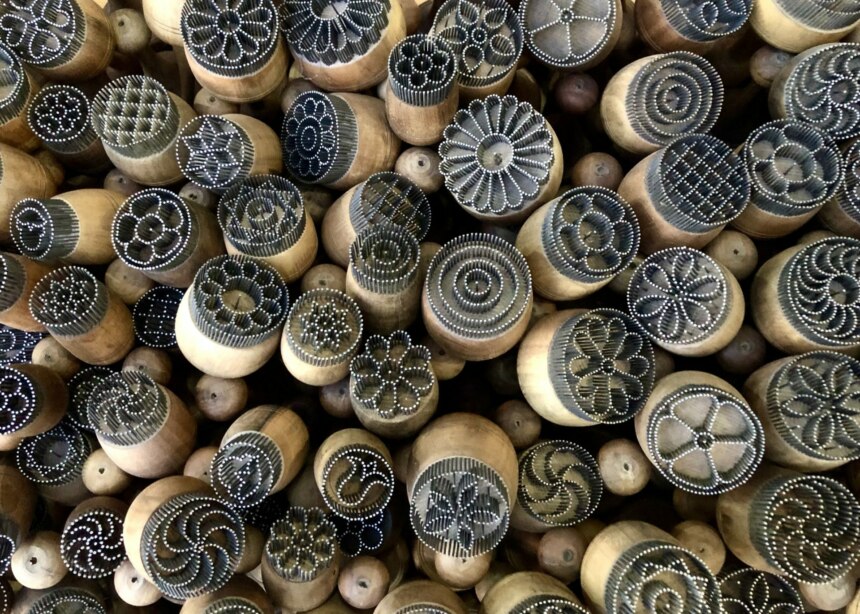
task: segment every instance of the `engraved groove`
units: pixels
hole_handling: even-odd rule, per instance
[[[804,609],[800,596],[795,588],[787,581],[779,576],[750,568],[744,568],[722,576],[720,582],[720,587],[723,610],[725,614],[804,614]]]
[[[19,470],[27,479],[34,483],[50,486],[62,486],[80,479],[85,461],[94,449],[84,432],[69,422],[63,421],[50,430],[32,437],[25,438],[18,446],[16,452],[16,463]]]
[[[290,311],[285,328],[286,339],[291,349],[302,361],[317,366],[326,366],[340,363],[350,359],[357,353],[363,330],[363,317],[360,309],[353,299],[339,290],[328,288],[319,288],[304,293],[298,298]]]
[[[135,336],[140,344],[149,347],[167,349],[175,349],[177,345],[175,333],[175,320],[183,294],[181,289],[164,286],[157,286],[147,291],[135,304],[132,311]]]
[[[176,154],[180,169],[186,178],[198,185],[216,193],[221,193],[249,176],[254,162],[254,145],[247,133],[242,127],[228,119],[213,115],[199,115],[184,125],[179,134],[176,146]]]
[[[83,45],[86,33],[86,29],[83,12],[75,0],[5,0],[0,7],[0,40],[12,49],[23,62],[44,68],[52,68],[64,64],[78,52]]]
[[[290,582],[310,582],[336,563],[338,549],[335,526],[320,508],[311,508],[291,507],[285,516],[273,524],[269,538],[266,543],[264,555],[271,566],[278,575]]]
[[[382,224],[388,224],[409,232],[419,241],[423,240],[429,230],[431,219],[431,208],[425,193],[406,177],[392,172],[382,172],[373,175],[357,186],[349,203],[349,211],[350,221],[355,232],[359,233],[370,226]]]
[[[410,105],[422,107],[433,106],[443,102],[451,93],[457,73],[457,64],[453,49],[444,38],[420,34],[414,34],[400,41],[392,50],[388,60],[389,82],[392,93],[400,100]]]
[[[156,434],[168,418],[169,399],[160,386],[142,371],[120,371],[104,377],[94,385],[87,400],[87,416],[94,431],[104,440],[115,446],[133,446],[143,443]]]
[[[81,267],[69,266],[54,270],[43,277],[35,286],[30,299],[30,308],[32,316],[53,335],[66,336],[81,335],[93,329],[100,324],[107,310],[109,296],[107,288],[89,271]]]
[[[84,578],[95,579],[109,577],[120,565],[126,557],[122,531],[124,516],[106,508],[94,508],[77,517],[63,529],[60,543],[62,559],[69,571],[76,576]]]
[[[741,29],[748,22],[754,0],[661,0],[661,7],[667,19],[674,29],[690,40],[701,42],[714,41],[727,36]]]
[[[66,419],[82,430],[93,433],[94,429],[89,419],[88,410],[89,399],[96,387],[106,378],[114,374],[115,370],[107,367],[99,366],[88,366],[77,372],[68,382],[69,402]]]
[[[52,261],[69,256],[77,246],[79,239],[79,221],[72,207],[65,201],[58,199],[43,199],[29,198],[19,201],[11,211],[10,228],[13,241],[21,254],[31,259],[41,261]]]
[[[329,458],[323,468],[320,492],[326,504],[336,515],[349,519],[362,519],[372,517],[382,512],[391,500],[395,483],[393,469],[382,454],[370,446],[359,444],[352,444],[337,449]]]
[[[401,228],[385,224],[374,224],[360,232],[350,247],[349,260],[351,273],[360,287],[377,294],[395,294],[408,288],[417,278],[420,253],[418,240],[409,232],[404,232]]]
[[[210,476],[212,487],[231,506],[237,508],[251,507],[260,504],[268,496],[283,472],[283,461],[278,447],[270,437],[258,432],[250,431],[237,434],[219,448],[211,463]]]
[[[63,153],[73,153],[82,151],[99,139],[90,121],[91,101],[84,91],[77,87],[63,84],[51,84],[43,87],[36,93],[28,110],[27,118],[29,126],[36,136],[52,150]]]
[[[5,325],[0,324],[0,366],[7,366],[20,363],[28,363],[32,362],[32,353],[35,346],[45,335],[44,333],[33,333],[25,331],[21,331]],[[3,290],[0,286],[0,296],[3,296]]]
[[[13,50],[0,42],[0,125],[17,118],[23,112],[31,93],[30,82],[22,64]],[[0,24],[3,19],[0,15]]]
[[[9,435],[27,426],[35,419],[37,410],[44,401],[43,392],[33,379],[11,366],[2,366],[0,370],[0,434]]]

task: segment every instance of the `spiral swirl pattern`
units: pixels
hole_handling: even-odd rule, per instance
[[[67,484],[77,479],[81,474],[84,463],[93,450],[90,440],[82,431],[70,423],[63,421],[49,431],[23,440],[16,449],[16,464],[20,472],[32,482],[49,486]]]
[[[28,363],[32,362],[32,352],[37,343],[44,337],[44,333],[33,333],[19,330],[0,324],[0,366],[7,366],[19,363]],[[4,407],[1,400],[0,402],[0,408]],[[1,294],[6,289],[0,289]],[[2,409],[0,409],[0,414],[2,414]],[[2,418],[0,418],[0,423],[2,423]]]
[[[93,391],[101,381],[115,372],[112,368],[97,366],[91,366],[80,370],[68,381],[69,403],[66,418],[68,420],[84,431],[93,432],[93,427],[89,420],[88,411],[89,399]]]
[[[149,188],[136,193],[127,199],[115,215],[111,232],[112,243],[119,258],[129,267],[140,270],[168,270],[182,263],[196,243],[193,239],[198,231],[196,221],[187,202],[171,191],[158,188]]]
[[[109,577],[116,570],[126,557],[122,533],[123,517],[112,510],[104,509],[93,509],[77,517],[63,529],[60,542],[62,559],[68,569],[78,577],[93,579]]]
[[[201,614],[264,614],[264,612],[255,604],[249,600],[239,597],[224,597],[207,606]]]
[[[167,397],[162,388],[144,372],[131,370],[114,373],[103,378],[93,387],[87,402],[87,413],[89,422],[100,438],[118,446],[132,446],[147,440],[159,430],[167,417],[169,406]]]
[[[33,381],[23,373],[10,366],[2,366],[0,370],[0,434],[8,435],[25,427],[34,420],[39,401],[39,395]]]

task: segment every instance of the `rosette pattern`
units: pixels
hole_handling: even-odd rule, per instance
[[[140,270],[162,270],[183,259],[193,247],[190,243],[192,232],[192,215],[188,204],[180,197],[171,191],[159,188],[149,188],[136,193],[125,201],[114,218],[112,229],[112,243],[119,258],[130,267]]]
[[[177,155],[180,167],[187,179],[218,194],[249,175],[253,163],[253,146],[246,132],[230,120],[217,116],[205,115],[196,117],[183,127],[177,142]]]
[[[40,67],[49,68],[62,64],[64,59],[76,53],[83,43],[83,36],[80,30],[84,22],[82,10],[74,0],[6,0],[0,7],[0,40],[13,49],[23,61]]]
[[[722,577],[720,583],[723,611],[727,614],[803,614],[804,609],[800,596],[795,588],[787,581],[779,576],[750,568],[745,568],[730,573]]]
[[[320,508],[309,508],[291,507],[285,516],[272,525],[270,536],[265,545],[264,555],[274,570],[285,579],[296,582],[307,582],[317,577],[333,564],[338,554],[337,534],[336,527]]]
[[[62,559],[68,569],[76,576],[93,579],[110,577],[126,557],[122,533],[123,517],[112,510],[104,508],[96,508],[78,516],[64,527],[60,543]]]

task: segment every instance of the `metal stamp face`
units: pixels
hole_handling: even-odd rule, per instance
[[[421,403],[432,390],[435,379],[430,363],[431,351],[423,345],[413,345],[408,333],[397,330],[389,336],[373,335],[366,340],[364,352],[353,359],[350,368],[352,383],[351,396],[360,407],[388,420],[392,420],[411,415],[418,411]]]
[[[3,515],[0,515],[0,571],[5,575],[9,569],[11,564],[11,560],[17,548],[17,543],[25,537],[21,534],[18,526]],[[0,595],[0,605],[2,605],[2,597],[13,597],[10,589],[8,594]],[[5,589],[1,582],[0,588]]]
[[[836,480],[816,475],[803,475],[794,478],[782,476],[773,478],[762,486],[751,505],[750,536],[759,554],[791,580],[810,584],[823,583],[839,578],[851,570],[860,558],[860,505],[852,492]]]
[[[526,513],[541,522],[556,527],[573,526],[585,520],[595,512],[602,496],[603,484],[596,461],[584,448],[570,441],[553,440],[536,444],[524,452],[519,461],[519,482],[517,498],[519,504]]]
[[[457,60],[453,49],[444,38],[420,34],[414,34],[403,39],[393,48],[388,60],[389,86],[394,95],[400,100],[410,105],[424,107],[437,105],[446,99],[453,88],[457,71]]]
[[[93,426],[89,420],[88,409],[89,399],[98,384],[108,377],[115,373],[115,369],[99,366],[89,366],[80,370],[68,381],[69,405],[65,419],[84,431],[93,432]]]
[[[458,82],[463,86],[477,88],[489,86],[503,79],[515,68],[523,49],[523,27],[514,9],[504,0],[446,0],[438,9],[430,30],[431,34],[445,39],[453,49],[457,57]]]
[[[382,548],[386,539],[392,532],[392,510],[388,507],[373,516],[365,518],[352,518],[348,519],[337,515],[332,515],[330,519],[336,527],[339,546],[343,554],[348,557],[353,557],[365,554],[373,556]]]
[[[181,289],[165,286],[156,286],[145,293],[135,304],[132,311],[135,335],[138,342],[147,347],[167,349],[175,349],[177,346],[175,334],[175,319],[183,294]]]
[[[719,584],[703,562],[686,548],[658,540],[649,540],[640,543],[627,550],[613,566],[605,591],[605,606],[607,614],[625,614],[631,612],[659,612],[663,614],[713,614],[721,611]]]
[[[145,572],[161,592],[174,599],[184,600],[215,591],[225,585],[233,575],[243,553],[245,542],[244,526],[238,513],[220,499],[196,493],[183,493],[169,499],[153,512],[144,527],[141,543],[141,556]]]
[[[223,117],[212,115],[201,115],[191,120],[181,129],[176,145],[176,154],[180,168],[187,179],[200,186],[216,193],[220,193],[249,176],[254,160],[254,145],[246,131],[235,123]]]
[[[734,489],[749,480],[761,462],[764,452],[764,430],[757,417],[745,401],[713,386],[701,385],[685,385],[663,399],[653,411],[648,421],[646,435],[649,454],[655,466],[672,484],[685,491],[703,495],[714,495]]]
[[[550,171],[555,161],[553,134],[547,120],[528,103],[519,101],[515,96],[493,96],[471,101],[467,107],[458,111],[443,133],[443,140],[439,147],[440,162],[439,170],[445,179],[445,185],[460,205],[470,212],[487,215],[502,215],[521,210],[533,200],[550,178]]]
[[[696,0],[661,0],[662,10],[672,27],[686,38],[690,40],[702,42],[714,41],[738,31],[745,25],[749,18],[752,8],[753,0],[710,0],[706,2],[700,2]]]
[[[79,241],[79,221],[74,211],[68,203],[59,199],[42,199],[28,198],[18,202],[12,210],[10,220],[10,229],[14,243],[21,254],[34,260],[43,261],[52,261],[66,257],[72,253]]]
[[[24,109],[30,96],[30,82],[22,64],[12,49],[0,42],[0,125],[17,118]]]
[[[84,463],[93,450],[93,446],[87,436],[73,424],[63,421],[49,431],[24,439],[19,445],[16,452],[16,463],[19,470],[31,482],[48,486],[59,486],[73,482],[80,477]]]
[[[572,70],[592,64],[605,52],[612,41],[621,19],[616,2],[604,0],[525,0],[520,3],[519,14],[525,34],[525,44],[537,59],[551,67],[567,70]]]
[[[20,363],[28,363],[32,362],[32,352],[37,343],[45,336],[44,333],[33,333],[19,330],[0,324],[0,366],[7,366]],[[4,290],[0,290],[1,296]]]
[[[383,32],[389,24],[390,0],[343,0],[336,2],[329,0],[284,0],[281,11],[284,37],[295,55],[307,61],[328,66],[348,63],[363,56],[380,41]]]
[[[224,597],[217,600],[209,605],[203,610],[202,614],[265,614],[256,604],[249,600],[241,597]]]
[[[829,135],[810,124],[795,120],[775,120],[761,126],[751,133],[744,145],[742,155],[751,180],[752,200],[758,207],[772,214],[786,216],[801,215],[818,207],[834,195],[843,178],[842,156],[836,144]]]
[[[370,226],[385,224],[393,226],[410,233],[419,241],[424,239],[429,229],[431,221],[431,208],[425,193],[410,180],[403,176],[392,172],[383,172],[372,175],[364,182],[357,187],[349,203],[350,220],[355,232],[359,233]]]
[[[860,223],[860,142],[856,142],[843,153],[843,162],[845,174],[843,182],[834,195],[834,200],[839,208],[843,212],[856,224]]]
[[[726,224],[742,213],[750,198],[750,180],[741,158],[724,142],[710,135],[699,134],[679,137],[660,152],[655,171],[648,174],[646,180],[649,192],[654,196],[655,205],[661,217],[678,229],[693,233],[703,233]]]
[[[283,578],[291,582],[301,583],[311,581],[335,564],[338,553],[336,529],[323,510],[316,508],[291,507],[285,516],[274,524],[265,546],[264,555],[274,570]]]
[[[191,287],[191,299],[189,304],[195,324],[210,339],[230,347],[251,347],[278,333],[286,317],[289,305],[288,289],[280,275],[271,265],[247,256],[227,255],[210,259],[199,270]]]
[[[799,594],[791,583],[779,576],[750,568],[744,568],[721,577],[720,584],[723,611],[728,614],[801,614],[805,611]]]
[[[713,128],[722,108],[724,92],[722,81],[716,69],[706,60],[700,56],[689,52],[679,51],[651,56],[651,60],[637,72],[629,86],[626,102],[627,112],[634,130],[641,138],[654,145],[665,146],[678,136],[694,133],[707,133]]]
[[[76,54],[83,45],[86,29],[83,12],[75,0],[5,0],[0,7],[0,40],[13,50],[23,62],[43,68],[52,68],[64,64]]]
[[[787,117],[808,123],[828,134],[838,142],[860,135],[860,45],[849,43],[837,43],[815,47],[792,69],[785,82],[783,100]]]
[[[280,36],[277,10],[271,0],[188,0],[183,6],[180,25],[185,47],[197,63],[214,73],[229,77],[251,76],[269,61],[275,50]]]
[[[122,531],[124,517],[112,510],[104,508],[94,508],[77,517],[63,529],[60,544],[63,562],[72,574],[79,577],[93,579],[110,577],[126,557]]]
[[[349,265],[351,274],[360,287],[377,294],[393,294],[404,290],[417,279],[420,253],[419,243],[412,234],[401,229],[387,224],[377,224],[368,227],[359,233],[350,247]]]
[[[87,401],[87,415],[92,429],[103,439],[116,446],[135,446],[147,440],[160,430],[167,419],[169,408],[169,400],[163,390],[147,375],[140,371],[120,371],[104,377],[93,388]]]
[[[513,606],[509,614],[588,614],[586,609],[570,600],[554,595],[537,594],[524,599]]]
[[[108,614],[108,610],[101,599],[89,591],[72,587],[55,587],[36,600],[30,607],[28,614]]]
[[[10,309],[20,298],[24,291],[26,280],[26,273],[23,266],[19,260],[11,254],[0,252],[0,312]]]
[[[41,392],[37,390],[35,382],[28,376],[11,366],[2,366],[0,370],[0,434],[7,435],[20,430],[32,422],[35,417],[37,407],[41,400]]]
[[[301,193],[297,187],[287,179],[273,175],[255,175],[247,178],[234,185],[224,193],[219,202],[217,214],[220,227],[226,238],[240,253],[258,257],[274,256],[285,251],[294,245],[302,235],[306,226],[306,215]]]
[[[836,237],[809,244],[791,258],[782,271],[777,282],[777,288],[781,309],[791,323],[804,337],[822,345],[835,348],[860,344],[860,241],[844,237]]]
[[[210,472],[211,484],[220,497],[233,507],[243,508],[261,504],[279,479],[283,471],[283,463],[281,455],[274,441],[262,433],[250,431],[238,434],[220,447],[212,461]]]
[[[370,518],[384,511],[392,497],[395,483],[393,469],[383,455],[370,446],[359,444],[343,446],[333,453],[324,466],[322,476],[322,483],[319,490],[326,504],[334,513],[347,519],[358,518]]]
[[[799,2],[795,0],[776,0],[776,4],[786,13],[807,27],[818,30],[836,30],[851,27],[860,17],[860,2],[856,0],[811,0],[804,2]]]
[[[508,501],[508,487],[496,471],[482,462],[469,457],[448,457],[432,464],[419,475],[414,486],[410,504],[410,520],[417,537],[429,548],[441,554],[458,557],[470,557],[480,555],[490,551],[500,543],[507,530],[510,518],[510,509]]]
[[[435,604],[419,602],[397,609],[393,614],[453,614],[451,609],[439,607]]]
[[[433,258],[426,273],[425,292],[431,310],[447,330],[462,336],[475,339],[491,338],[505,332],[516,324],[524,313],[532,293],[531,275],[525,258],[513,245],[493,235],[477,234],[464,234],[446,243]]]
[[[49,147],[55,151],[71,153],[81,151],[98,139],[90,121],[90,99],[79,87],[63,84],[50,84],[43,87],[35,95],[27,113],[27,121],[34,134]]]
[[[81,267],[69,266],[53,270],[41,279],[35,286],[30,299],[30,307],[33,317],[53,334],[73,336],[85,333],[97,326],[101,321],[107,309],[108,299],[107,288],[89,271]]]
[[[716,262],[701,251],[686,247],[676,247],[662,250],[648,256],[635,271],[629,283],[627,298],[630,313],[653,341],[680,345],[693,344],[709,337],[722,325],[731,306],[731,299],[725,274]]]
[[[319,288],[304,293],[296,301],[289,313],[284,333],[290,347],[302,361],[317,366],[337,364],[350,359],[357,353],[363,330],[363,318],[360,309],[354,300],[339,290],[328,288]]]
[[[632,261],[638,250],[640,237],[640,228],[633,209],[613,191],[600,187],[587,186],[569,190],[560,197],[553,200],[541,228],[542,245],[548,259],[555,269],[570,279],[591,283],[609,279],[624,270]]]

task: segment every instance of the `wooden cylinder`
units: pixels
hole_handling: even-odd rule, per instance
[[[403,584],[388,593],[378,605],[374,611],[375,614],[397,614],[405,609],[418,611],[422,609],[447,614],[466,614],[467,610],[464,604],[455,592],[441,584],[430,580],[418,579]]]
[[[52,337],[49,335],[40,340],[32,349],[32,363],[35,364],[45,366],[56,372],[64,381],[68,381],[83,368],[83,364],[69,352]]]
[[[713,4],[712,10],[706,14],[691,7],[682,7],[668,0],[644,0],[634,4],[637,30],[641,38],[652,48],[659,52],[688,51],[702,55],[719,50],[725,51],[737,37],[732,36],[744,26],[749,18],[753,2],[738,0],[718,6]]]
[[[65,383],[54,371],[44,366],[29,364],[17,364],[0,367],[2,382],[0,389],[4,394],[1,412],[0,438],[11,443],[10,436],[19,439],[40,434],[54,427],[64,416],[69,397]]]
[[[141,272],[130,267],[117,257],[107,268],[105,272],[105,284],[112,291],[127,305],[134,305],[144,294],[155,286],[155,282]]]
[[[30,302],[31,313],[69,352],[84,362],[94,365],[107,365],[121,360],[134,346],[133,320],[125,304],[88,271],[80,267],[68,266],[57,269],[46,275],[39,281],[33,291]]]
[[[89,419],[105,452],[118,467],[130,475],[152,479],[176,473],[184,464],[195,444],[196,423],[184,403],[170,391],[140,371],[122,371],[100,381],[93,390],[87,403]]]
[[[443,185],[444,179],[438,169],[441,158],[435,150],[428,147],[411,147],[404,150],[396,160],[394,171],[412,182],[426,194],[436,193]]]
[[[366,609],[375,607],[387,593],[390,579],[388,570],[384,562],[376,558],[368,556],[360,556],[350,560],[344,565],[338,578],[338,591],[346,603],[358,609]]]
[[[308,430],[301,418],[288,407],[273,405],[264,405],[248,410],[233,422],[223,436],[219,449],[211,463],[211,483],[217,494],[234,507],[241,508],[258,505],[268,496],[284,489],[287,485],[300,472],[308,452]],[[255,468],[251,473],[246,469],[249,465]]]
[[[613,439],[601,446],[598,455],[598,464],[601,477],[606,488],[610,493],[621,496],[629,496],[637,494],[648,485],[651,475],[651,464],[638,444],[627,439]]]
[[[761,0],[753,3],[753,9],[750,16],[750,22],[757,35],[763,40],[774,47],[795,53],[800,52],[820,44],[837,41],[852,31],[860,14],[855,7],[839,5],[831,8],[790,0]]]
[[[67,575],[68,571],[62,560],[60,553],[60,535],[53,531],[39,531],[28,536],[19,546],[11,558],[11,571],[16,581],[23,586],[30,589],[47,589],[57,585]]]
[[[19,255],[4,252],[0,252],[0,265],[2,272],[0,279],[0,324],[28,332],[41,332],[46,330],[45,326],[33,318],[29,308],[29,301],[35,287],[39,280],[51,271],[52,267]]]
[[[223,587],[216,591],[187,600],[180,609],[180,614],[207,614],[213,611],[232,612],[252,612],[256,614],[275,614],[275,610],[269,597],[263,589],[255,582],[246,576],[237,574]]]
[[[93,451],[87,458],[82,469],[82,480],[88,491],[97,496],[107,496],[121,494],[132,482],[132,477],[121,469],[113,462],[105,451],[101,448]]]
[[[534,572],[519,572],[507,575],[489,589],[481,602],[481,611],[487,614],[509,614],[521,610],[525,611],[533,607],[555,607],[571,614],[584,614],[586,611],[574,594],[564,583],[544,573]]]
[[[239,378],[231,379],[220,378],[203,374],[197,382],[194,389],[194,396],[196,404],[201,413],[209,420],[220,422],[229,420],[245,410],[249,394],[248,386],[244,379]]]
[[[8,570],[9,558],[14,551],[29,534],[35,511],[37,496],[32,484],[9,461],[0,463],[0,520],[3,528],[0,534],[0,541],[3,545],[4,551],[4,556],[0,561],[0,568],[4,573]]]
[[[0,243],[8,244],[12,241],[10,226],[11,212],[16,203],[25,198],[48,198],[56,193],[58,184],[39,160],[7,144],[0,143]]]
[[[173,46],[183,46],[181,27],[181,19],[183,3],[165,3],[161,0],[141,0],[142,10],[147,24],[153,34],[161,40]]]
[[[860,346],[860,333],[852,323],[859,293],[858,281],[854,276],[854,264],[860,241],[844,237],[836,237],[786,249],[764,263],[754,278],[751,291],[752,316],[757,328],[770,343],[784,352],[792,354],[827,349],[852,351]]]
[[[4,44],[0,43],[0,59],[7,79],[2,100],[0,100],[0,142],[28,152],[36,149],[39,143],[39,139],[33,132],[26,120],[28,111],[39,91],[39,84],[18,58],[13,50]]]

